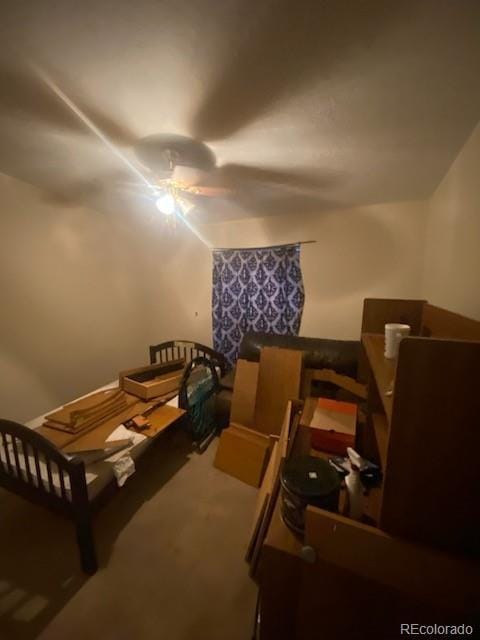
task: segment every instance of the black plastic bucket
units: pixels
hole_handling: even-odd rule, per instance
[[[338,511],[339,494],[341,482],[340,476],[327,461],[313,456],[299,456],[286,461],[281,475],[281,485],[282,489],[281,502],[281,509],[282,517],[286,525],[297,533],[303,534],[305,526],[305,510],[308,504],[333,512]]]

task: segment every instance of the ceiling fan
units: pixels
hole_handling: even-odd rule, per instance
[[[324,173],[320,176],[313,172],[266,168],[230,163],[218,166],[214,152],[205,143],[186,136],[174,134],[159,134],[143,138],[132,145],[135,156],[149,176],[149,180],[155,187],[154,192],[145,194],[145,185],[141,183],[124,183],[155,202],[156,207],[167,216],[176,213],[187,214],[196,209],[205,210],[213,201],[226,200],[267,214],[280,209],[283,205],[287,211],[300,202],[313,208],[320,202],[318,190],[325,186],[331,180]]]
[[[388,11],[363,7],[356,20],[347,20],[352,7],[313,3],[308,12],[296,10],[289,0],[267,1],[238,34],[224,68],[205,90],[205,94],[193,117],[184,127],[191,137],[167,133],[140,138],[94,103],[90,103],[69,84],[69,80],[53,70],[53,76],[71,99],[124,155],[141,165],[149,181],[129,185],[139,197],[149,198],[167,216],[180,209],[184,212],[194,209],[215,217],[228,202],[258,216],[296,212],[316,212],[330,204],[325,198],[328,187],[338,182],[340,175],[323,167],[300,167],[296,161],[295,148],[288,149],[284,166],[272,167],[230,163],[219,165],[213,151],[207,144],[222,143],[225,155],[229,154],[228,140],[259,117],[277,109],[300,88],[331,72],[333,66],[373,37]],[[84,124],[66,108],[31,69],[19,69],[16,57],[5,66],[0,62],[0,79],[7,90],[0,95],[0,113],[79,134],[87,132]],[[61,185],[56,174],[52,180],[52,191],[56,191],[63,203],[87,201],[101,192],[125,187],[128,173],[98,174],[80,182]],[[319,37],[319,26],[324,37]]]
[[[187,213],[198,204],[198,197],[224,197],[231,194],[231,189],[220,186],[208,186],[208,181],[216,169],[216,158],[211,149],[205,144],[188,137],[174,134],[161,134],[145,137],[132,146],[136,156],[143,168],[147,171],[151,182],[154,186],[154,192],[147,196],[154,200],[157,209],[166,215],[172,215],[179,212],[183,214]],[[144,189],[144,185],[134,182],[134,186]]]

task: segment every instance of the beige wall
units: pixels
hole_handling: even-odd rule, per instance
[[[424,282],[424,296],[432,303],[480,320],[480,123],[479,123],[430,200],[426,244]]]
[[[181,225],[173,232],[163,226],[161,220],[152,221],[136,216],[113,216],[83,208],[66,208],[47,204],[40,191],[0,174],[0,285],[2,308],[0,315],[0,415],[23,421],[114,378],[120,369],[146,362],[148,345],[178,336],[211,344],[211,258],[208,249]],[[262,246],[304,240],[317,240],[302,247],[302,266],[307,293],[300,335],[339,338],[358,338],[363,298],[371,296],[424,297],[431,302],[480,319],[480,189],[477,175],[480,164],[480,129],[478,125],[430,201],[384,204],[312,215],[292,215],[207,225],[201,231],[214,247]]]
[[[210,286],[211,260],[209,251],[183,226],[171,233],[162,226],[162,222],[108,215],[84,208],[66,208],[47,204],[42,192],[4,175],[0,175],[0,416],[23,421],[37,415],[115,378],[120,370],[148,362],[147,349],[149,344],[177,337],[210,342]]]
[[[215,247],[261,246],[306,240],[316,240],[316,244],[302,245],[301,259],[306,295],[304,311],[300,334],[306,336],[359,339],[362,305],[364,297],[417,297],[421,295],[421,284],[426,216],[426,204],[421,202],[384,204],[314,215],[298,215],[246,220],[206,226],[202,231]]]

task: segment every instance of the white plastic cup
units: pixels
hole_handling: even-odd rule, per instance
[[[385,350],[384,352],[385,358],[391,359],[395,359],[398,355],[399,346],[402,339],[410,334],[411,327],[407,324],[391,323],[387,323],[385,326]]]

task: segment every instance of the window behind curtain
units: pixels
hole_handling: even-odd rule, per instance
[[[300,262],[300,244],[254,249],[213,250],[213,280],[212,303],[213,338],[214,348],[224,354],[230,363],[234,364],[238,356],[239,347],[244,334],[248,331],[265,332],[279,334],[298,335],[304,303],[304,290]]]

